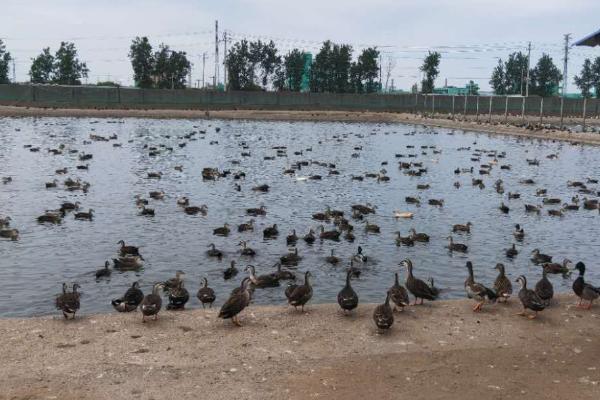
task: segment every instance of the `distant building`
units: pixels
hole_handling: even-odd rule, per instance
[[[600,30],[597,31],[579,40],[574,43],[575,46],[588,46],[592,47],[600,45]]]
[[[434,94],[453,95],[461,95],[463,96],[469,94],[469,88],[467,87],[446,86],[444,87],[438,88],[434,88]]]

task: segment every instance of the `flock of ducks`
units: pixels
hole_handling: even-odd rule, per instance
[[[252,302],[257,289],[277,287],[284,281],[289,281],[284,290],[288,304],[303,311],[313,295],[310,270],[303,272],[303,283],[297,283],[296,274],[288,268],[299,266],[303,258],[298,249],[298,242],[304,241],[309,246],[317,241],[354,242],[357,224],[369,235],[381,235],[381,228],[374,222],[377,206],[368,203],[351,205],[349,212],[328,208],[311,214],[319,226],[299,235],[294,229],[285,236],[285,244],[293,249],[280,257],[272,272],[259,275],[255,266],[249,263],[243,270],[248,274],[229,294],[218,314],[220,318],[229,319],[236,325],[241,325],[239,314]],[[140,309],[144,323],[149,318],[157,319],[163,305],[163,296],[167,297],[166,310],[183,310],[190,299],[190,295],[184,284],[184,273],[178,270],[174,277],[153,285],[151,293],[144,295],[138,282],[133,282],[124,295],[110,301],[117,312],[131,312]],[[394,312],[410,305],[409,293],[415,298],[415,305],[438,299],[441,291],[434,286],[432,277],[428,282],[413,276],[413,262],[406,258],[398,265],[406,270],[406,278],[403,286],[396,271],[392,284],[386,293],[385,302],[374,308],[373,319],[379,331],[388,329],[394,324]],[[531,262],[542,266],[542,276],[533,289],[528,288],[526,276],[521,275],[516,280],[521,286],[518,296],[523,308],[523,316],[528,309],[534,314],[527,314],[531,319],[551,304],[555,292],[547,274],[560,274],[567,278],[571,273],[570,261],[566,259],[560,264],[553,262],[552,257],[534,249]],[[596,179],[589,178],[585,181],[568,181],[566,186],[578,192],[567,202],[548,196],[546,189],[538,189],[535,194],[541,198],[541,204],[524,204],[525,212],[540,214],[546,206],[562,206],[549,209],[547,215],[561,218],[565,212],[579,210],[580,206],[587,210],[600,210],[598,200],[578,197],[598,195],[589,185],[598,184]],[[502,263],[497,263],[498,276],[490,288],[476,281],[472,263],[468,261],[464,288],[467,296],[475,301],[473,312],[480,312],[485,304],[508,301],[512,293],[512,284]],[[356,253],[349,257],[338,257],[333,248],[323,260],[330,265],[347,264],[344,284],[336,297],[342,312],[347,315],[358,307],[359,297],[352,285],[352,279],[360,276],[369,260],[362,247],[358,245]],[[465,147],[457,151],[472,151],[471,162],[480,163],[478,171],[482,178],[472,178],[472,187],[485,188],[484,178],[495,168],[510,170],[510,164],[500,164],[506,153]],[[60,224],[70,212],[76,220],[94,221],[94,209],[83,211],[79,202],[63,202],[58,209],[49,209],[35,219],[41,224]],[[226,223],[211,230],[214,236],[228,237],[233,233],[253,233],[256,229],[255,218],[267,217],[267,207],[262,206],[244,209],[250,219],[236,226]],[[139,249],[121,240],[113,264],[116,270],[138,270],[146,262]],[[579,261],[574,268],[580,274],[573,284],[573,290],[580,300],[578,306],[588,308],[600,295],[600,289],[584,281],[585,265]],[[80,306],[80,286],[74,283],[71,288],[65,283],[61,294],[56,297],[55,304],[67,319],[73,319]],[[339,175],[335,164],[312,161],[298,161],[284,171],[284,175],[295,176],[297,180],[322,180],[322,175],[296,176],[303,167],[315,164],[326,169],[329,175]],[[416,152],[397,154],[399,170],[407,176],[420,177],[429,172],[422,162],[403,160],[417,157]],[[203,168],[202,180],[211,181],[233,177],[236,191],[242,190],[239,181],[245,179],[245,172]],[[413,246],[417,243],[428,244],[431,236],[411,228],[405,236],[396,230],[394,241],[397,246]],[[203,306],[211,307],[217,296],[209,286],[207,277],[203,277],[196,296]],[[205,205],[192,205],[188,197],[177,198],[177,204],[185,214],[206,216],[210,209]],[[405,197],[405,204],[418,207],[422,204],[444,208],[446,200],[438,198],[423,199],[416,195]],[[19,230],[10,226],[12,220],[7,216],[0,219],[0,238],[19,240]],[[68,177],[63,183],[65,190],[88,193],[91,183]],[[156,214],[146,198],[137,194],[134,199],[140,215],[152,217]],[[383,161],[380,172],[351,177],[352,181],[374,178],[383,183],[391,181]],[[470,248],[449,235],[446,248],[451,252],[468,253]],[[279,240],[280,232],[276,222],[261,231],[263,240]],[[501,213],[511,213],[511,200],[520,199],[520,193],[510,192],[498,207]],[[474,224],[467,222],[453,225],[449,231],[454,235],[470,234]],[[237,242],[241,256],[252,258],[258,254],[245,239]],[[234,260],[222,271],[223,279],[232,279],[239,273]],[[227,254],[211,243],[206,252],[206,257],[221,259]],[[173,149],[166,146],[146,146],[150,158]],[[110,261],[94,273],[98,280],[111,275]],[[392,216],[397,219],[412,219],[415,211],[395,210]],[[525,238],[524,228],[517,224],[512,235],[518,243]],[[493,183],[495,191],[504,198],[504,182],[500,178]],[[512,259],[520,254],[515,244],[505,250],[506,257]],[[155,200],[163,200],[167,194],[162,191],[150,191],[148,197]],[[474,167],[454,169],[454,174],[476,174]],[[254,192],[269,193],[270,185],[262,184],[251,188]],[[108,141],[116,138],[91,134],[90,141]],[[241,141],[242,157],[251,157],[248,144]],[[147,172],[147,179],[162,179],[163,172]],[[278,156],[287,155],[286,146],[274,146]],[[65,145],[47,151],[55,155],[67,151]],[[56,188],[61,184],[55,179],[45,184],[47,189]],[[422,155],[427,150],[440,154],[436,146],[422,146]],[[430,184],[417,184],[418,193],[431,189]],[[520,180],[519,185],[531,186],[535,184],[532,178]],[[87,161],[93,158],[92,154],[81,153],[78,160]],[[179,138],[194,141],[197,131]],[[359,158],[362,147],[356,146],[352,158]],[[527,160],[529,165],[538,166],[540,160]],[[89,169],[89,163],[76,166],[80,170]],[[55,171],[60,175],[68,173],[67,167]],[[5,177],[3,184],[10,184],[13,178]],[[39,148],[28,145],[31,152],[38,152]],[[456,181],[453,186],[459,190],[461,183]],[[301,155],[310,148],[293,154]],[[488,163],[480,160],[485,157],[489,158]],[[333,137],[340,142],[344,137]],[[554,154],[547,157],[553,159],[558,156]],[[178,165],[175,169],[181,171],[183,167]]]

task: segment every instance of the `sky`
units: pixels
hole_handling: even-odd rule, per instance
[[[94,0],[0,0],[0,36],[15,59],[15,73],[17,82],[27,81],[32,58],[49,46],[53,53],[63,40],[75,42],[81,60],[86,62],[90,70],[88,83],[111,79],[127,86],[133,84],[131,67],[127,54],[131,40],[136,36],[148,36],[155,48],[161,43],[169,44],[172,49],[186,51],[193,65],[192,80],[196,82],[202,79],[202,54],[206,53],[205,81],[214,77],[215,20],[219,20],[219,37],[227,32],[229,44],[242,38],[268,40],[273,39],[282,54],[296,47],[316,54],[323,40],[352,44],[355,56],[365,46],[378,46],[382,53],[383,84],[407,90],[421,78],[419,67],[428,50],[438,51],[443,54],[436,86],[450,85],[463,86],[472,79],[485,91],[490,89],[489,82],[491,73],[499,58],[504,59],[513,51],[526,51],[528,41],[532,43],[532,62],[536,62],[543,52],[548,53],[562,72],[564,51],[564,34],[571,33],[575,41],[599,29],[600,0],[364,0],[308,0],[298,1],[276,0]],[[568,69],[568,92],[576,92],[572,77],[579,72],[584,59],[600,56],[600,48],[575,47],[570,50]],[[219,42],[221,62],[224,43]],[[222,63],[218,75],[224,75]]]

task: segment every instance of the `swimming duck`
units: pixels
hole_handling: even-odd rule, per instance
[[[496,293],[492,290],[474,280],[473,267],[472,263],[469,261],[467,261],[466,266],[468,270],[468,276],[464,284],[465,290],[467,294],[468,298],[474,299],[477,303],[473,308],[473,312],[478,312],[482,310],[482,308],[485,302],[489,302],[492,303],[496,301],[497,297]]]
[[[138,306],[144,298],[143,292],[140,289],[139,283],[135,281],[130,288],[128,288],[124,295],[120,298],[111,300],[111,303],[114,309],[119,312],[130,312],[136,310]]]
[[[499,273],[495,280],[494,285],[494,290],[498,298],[498,301],[501,302],[500,299],[505,300],[502,302],[507,302],[509,298],[512,293],[512,284],[510,280],[506,277],[505,272],[505,268],[503,264],[499,263],[493,268],[498,270]]]
[[[254,231],[254,219],[252,219],[246,223],[241,223],[243,224],[238,225],[238,232]]]
[[[413,267],[411,259],[405,259],[399,265],[407,268],[408,273],[407,278],[405,283],[406,287],[411,294],[415,297],[415,305],[419,304],[423,304],[423,299],[426,299],[432,301],[437,299],[437,295],[431,288],[427,283],[413,276]],[[422,299],[420,303],[418,303],[418,299]]]
[[[574,292],[579,298],[579,302],[577,307],[582,307],[586,309],[590,309],[594,300],[598,299],[600,296],[600,287],[596,287],[590,284],[585,282],[584,276],[586,267],[583,262],[578,262],[575,267],[579,272],[579,277],[573,282],[572,288]],[[586,305],[582,305],[583,300],[590,302]]]
[[[266,215],[266,207],[261,205],[259,208],[252,208],[246,209],[246,213],[249,215],[254,216],[262,216]]]
[[[151,191],[150,193],[149,191],[149,196],[153,199],[158,200],[162,200],[165,196],[165,192],[163,191]]]
[[[549,211],[548,209],[548,215],[552,216],[561,217],[563,216],[563,214],[561,210],[550,209]]]
[[[45,188],[49,189],[50,188],[56,188],[57,186],[58,181],[55,179],[51,182],[46,182],[45,184]]]
[[[275,238],[277,237],[279,232],[278,231],[277,224],[274,224],[270,227],[268,227],[263,230],[263,238],[266,239]]]
[[[120,241],[116,243],[121,245],[121,246],[119,250],[119,254],[122,256],[130,255],[137,256],[141,257],[141,254],[139,252],[139,248],[135,246],[126,246],[124,241],[120,239]]]
[[[429,206],[430,205],[436,206],[443,207],[444,201],[443,199],[429,199],[428,202]]]
[[[229,267],[223,271],[223,277],[226,281],[227,280],[237,275],[238,271],[236,267],[235,266],[235,261],[232,260]]]
[[[203,286],[197,291],[197,297],[201,302],[204,309],[206,304],[209,304],[209,308],[212,308],[212,303],[215,301],[216,297],[214,290],[208,286],[208,282],[206,277],[202,278]]]
[[[397,246],[405,245],[406,246],[412,246],[414,245],[414,241],[412,237],[413,236],[408,236],[402,237],[400,232],[398,231],[397,230],[395,241]]]
[[[109,261],[105,261],[105,263],[104,268],[98,269],[95,274],[97,280],[98,279],[102,277],[108,277],[111,275],[111,271],[109,268]]]
[[[10,223],[11,219],[10,216],[5,216],[7,217],[1,217],[0,220],[0,228],[10,227]]]
[[[294,247],[294,251],[285,255],[280,257],[280,262],[284,265],[297,265],[298,263],[302,258],[302,257],[298,255],[298,249]]]
[[[411,233],[410,237],[413,241],[418,242],[429,242],[430,238],[429,235],[428,235],[424,233],[417,233],[414,228],[411,228],[410,233]]]
[[[250,304],[251,296],[249,289],[250,279],[248,278],[244,278],[241,283],[239,290],[234,291],[223,305],[220,310],[218,317],[224,319],[231,319],[234,324],[241,327],[241,323],[239,320],[238,314],[246,308]]]
[[[135,270],[141,268],[143,264],[141,256],[128,255],[123,256],[119,256],[117,259],[113,259],[114,267],[120,270]]]
[[[206,217],[208,208],[205,204],[201,206],[185,206],[184,208],[184,212],[189,215],[196,215],[199,213]]]
[[[241,255],[245,256],[249,256],[252,257],[256,255],[256,251],[249,247],[247,247],[247,243],[246,241],[242,241],[238,244],[242,246],[241,253]]]
[[[330,219],[330,215],[325,212],[317,212],[312,215],[312,219],[319,221],[329,221]]]
[[[153,288],[152,293],[145,296],[144,297],[140,305],[140,309],[143,315],[142,322],[146,323],[146,317],[154,316],[154,320],[158,320],[158,314],[162,307],[162,299],[160,295],[160,291],[164,288],[164,283],[160,282],[154,285]]]
[[[93,220],[93,209],[89,209],[88,212],[79,212],[75,213],[74,218],[80,220],[89,220],[89,221]]]
[[[541,266],[547,270],[547,273],[556,274],[562,274],[564,278],[568,276],[570,276],[572,271],[568,268],[568,265],[572,263],[569,259],[565,258],[562,264],[556,263],[543,263]]]
[[[544,303],[547,307],[550,303],[550,301],[553,297],[554,292],[553,285],[547,277],[547,269],[543,267],[542,272],[542,277],[536,284],[534,290],[538,296]]]
[[[230,231],[229,226],[226,222],[222,227],[220,227],[213,229],[213,235],[222,236],[228,236]]]
[[[147,208],[144,206],[143,205],[140,209],[140,215],[143,216],[155,216],[155,210],[152,208]]]
[[[189,198],[185,196],[183,196],[178,199],[177,200],[177,204],[180,206],[184,206],[184,207],[189,205]]]
[[[19,236],[19,232],[18,230],[13,228],[14,229],[0,229],[0,237],[5,238],[12,239],[10,240],[14,241],[18,240]]]
[[[419,205],[420,204],[420,200],[417,198],[409,196],[405,197],[405,202],[408,204],[415,204]]]
[[[353,227],[349,227],[346,232],[343,238],[349,242],[354,242],[355,238],[355,236],[353,233]]]
[[[68,288],[66,283],[63,283],[63,292],[56,297],[55,305],[57,309],[61,310],[63,315],[65,319],[74,319],[76,313],[80,307],[80,294],[76,290],[81,287],[77,283],[73,284],[71,293],[67,291]]]
[[[337,300],[344,313],[345,314],[350,312],[358,306],[359,300],[358,296],[351,286],[350,280],[352,273],[351,271],[348,271],[346,277],[346,283],[344,287],[340,291],[337,296]]]
[[[308,301],[312,298],[313,290],[309,278],[313,275],[311,275],[310,271],[306,271],[305,276],[304,284],[300,285],[292,284],[287,287],[285,291],[285,294],[288,300],[288,304],[295,307],[296,310],[299,305],[303,313],[304,311],[304,307]]]
[[[470,233],[470,231],[472,224],[471,222],[467,222],[466,224],[457,224],[453,225],[453,230],[452,228],[453,233],[462,232]]]
[[[513,258],[517,256],[518,254],[518,250],[516,250],[516,245],[513,243],[511,247],[505,250],[506,257],[511,258]]]
[[[351,209],[358,212],[363,215],[370,214],[375,214],[376,207],[371,205],[370,203],[365,204],[367,205],[356,204],[351,206]]]
[[[252,265],[248,265],[244,270],[250,273],[250,279],[253,286],[257,288],[275,287],[280,286],[280,282],[278,278],[272,274],[256,276],[255,267]]]
[[[445,247],[448,248],[451,252],[454,251],[466,253],[468,250],[468,246],[464,244],[460,243],[454,243],[453,240],[452,236],[448,236],[449,241],[449,245]]]
[[[540,212],[540,207],[533,205],[529,204],[525,204],[525,211],[527,212],[531,212],[539,214]]]
[[[398,273],[395,273],[395,281],[393,286],[389,289],[391,301],[395,304],[393,311],[396,311],[396,307],[400,307],[402,311],[404,311],[404,307],[410,305],[410,301],[409,296],[407,290],[403,286],[399,284],[399,277]]]
[[[518,193],[513,193],[509,192],[508,194],[508,198],[509,200],[514,199],[518,199],[520,198],[520,194]]]
[[[388,329],[392,326],[394,322],[394,318],[392,309],[389,304],[390,299],[391,295],[388,289],[386,296],[385,302],[375,307],[373,314],[373,319],[377,327],[380,332]]]
[[[393,213],[394,218],[407,218],[405,219],[413,218],[414,214],[415,213],[409,212],[404,212],[397,210]]]
[[[330,264],[335,265],[339,263],[340,261],[340,259],[334,255],[334,249],[331,249],[331,251],[330,256],[326,257],[326,262]]]
[[[40,223],[49,223],[58,224],[62,222],[62,218],[64,217],[64,212],[56,211],[48,211],[48,210],[42,215],[37,217],[37,222]]]
[[[293,272],[285,270],[282,270],[282,264],[278,262],[274,265],[277,269],[278,270],[272,273],[272,274],[276,279],[281,280],[295,280],[296,278],[295,274]]]
[[[329,231],[325,231],[324,227],[321,224],[320,229],[320,235],[319,235],[322,240],[326,240],[324,239],[330,240],[339,241],[340,232],[336,230]]]
[[[207,255],[210,257],[214,257],[221,258],[223,255],[222,251],[218,249],[216,249],[215,245],[211,243],[208,247],[211,249],[207,250]]]
[[[563,206],[563,210],[575,211],[580,209],[579,205],[574,203],[572,204],[564,203]]]
[[[316,240],[316,238],[313,230],[311,228],[308,233],[303,238],[304,241],[308,244],[313,244]]]
[[[352,261],[360,263],[365,263],[368,261],[368,257],[367,256],[363,254],[363,249],[360,245],[359,247],[358,245],[357,252],[352,258]]]
[[[365,231],[368,233],[372,233],[379,234],[380,232],[380,228],[379,226],[375,224],[371,224],[367,221],[365,221]]]
[[[296,234],[296,230],[294,229],[291,234],[286,237],[286,242],[288,246],[292,246],[296,245],[297,239],[298,241],[298,237]]]
[[[261,184],[263,185],[256,186],[252,188],[253,191],[257,191],[265,193],[269,191],[269,185],[265,184]]]
[[[535,249],[531,252],[532,256],[531,260],[534,264],[551,263],[552,261],[552,256],[540,253],[539,249]]]
[[[516,224],[515,227],[515,232],[514,230],[513,235],[517,240],[522,241],[525,235],[524,229],[518,224]]]
[[[509,213],[510,210],[508,206],[506,206],[502,201],[501,204],[499,208],[502,212],[506,214]]]
[[[527,288],[527,281],[524,275],[522,275],[517,278],[516,282],[518,282],[522,285],[518,295],[523,307],[522,311],[516,315],[526,316],[530,319],[536,318],[539,311],[543,311],[546,307],[544,303],[539,297],[533,290]],[[526,312],[527,309],[534,311],[534,315],[528,315]]]

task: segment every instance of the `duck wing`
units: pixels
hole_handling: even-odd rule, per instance
[[[248,304],[248,297],[246,291],[241,290],[236,293],[231,295],[227,301],[223,305],[219,313],[219,318],[226,319],[231,318],[240,313]]]
[[[431,289],[431,287],[425,282],[416,278],[407,281],[407,288],[415,297],[430,300],[436,300],[437,296]]]

